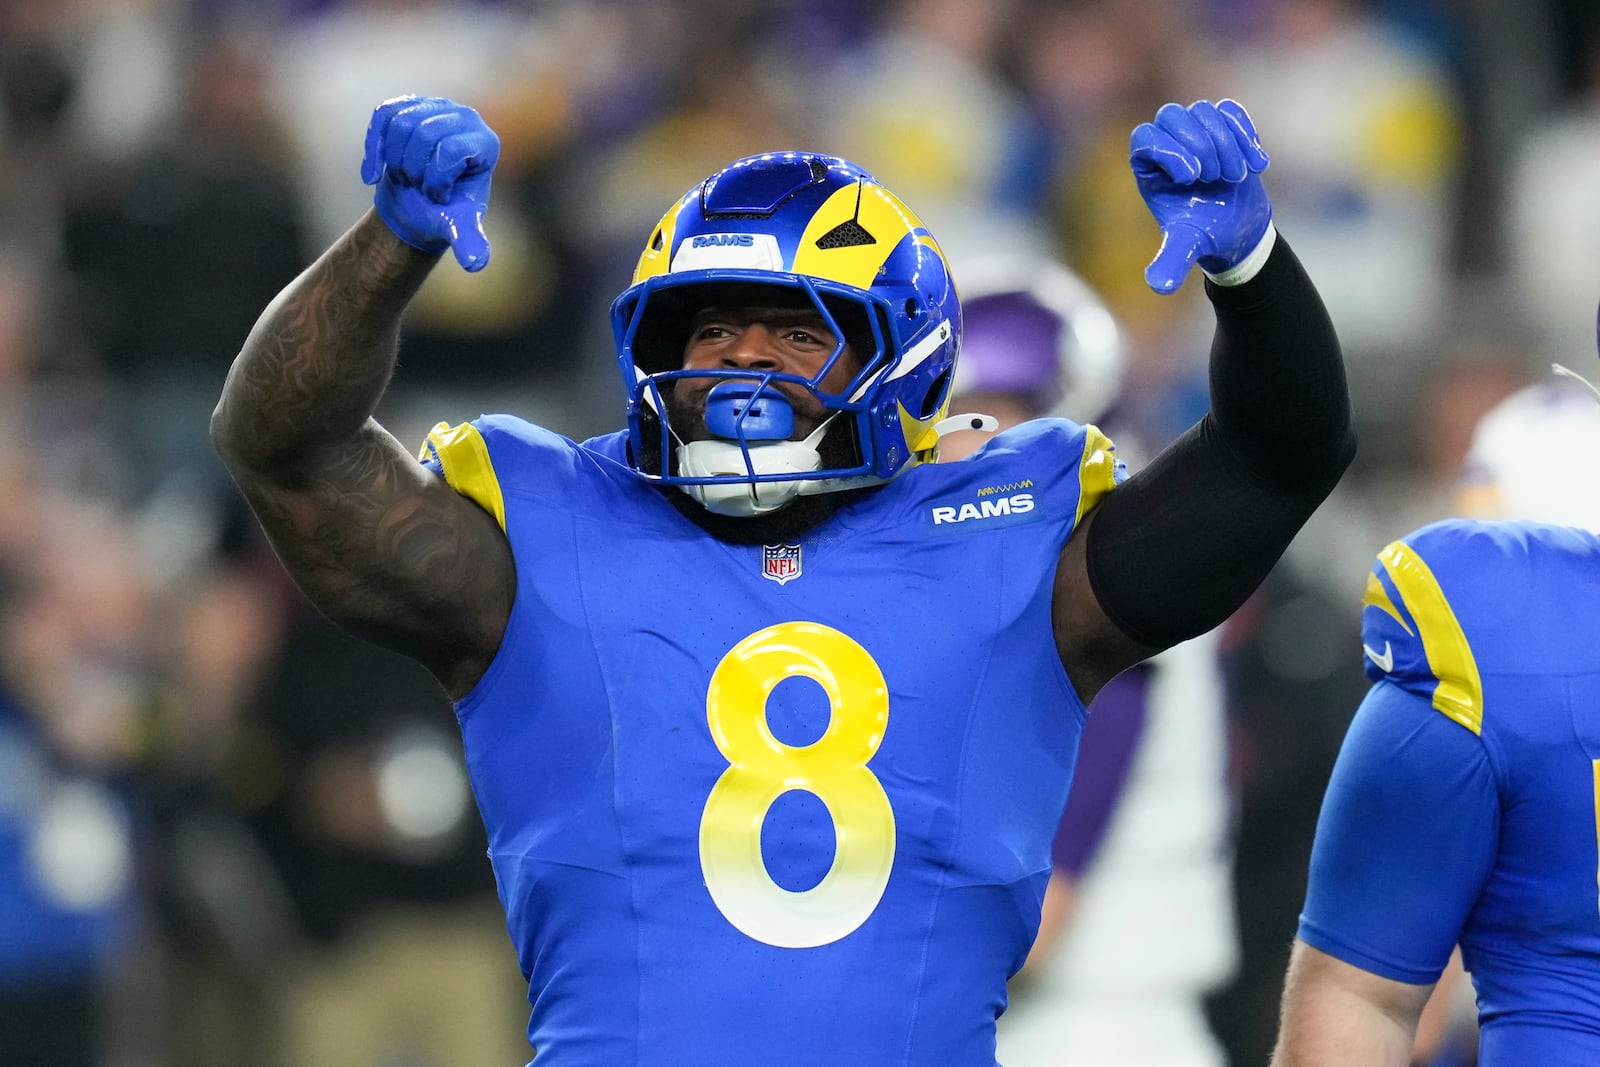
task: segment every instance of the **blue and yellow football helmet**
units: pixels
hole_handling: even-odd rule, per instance
[[[720,170],[686,193],[655,227],[638,262],[631,286],[611,305],[612,322],[626,388],[631,460],[637,471],[657,483],[680,486],[711,510],[733,515],[756,515],[782,506],[797,496],[882,483],[934,455],[961,338],[960,303],[943,253],[925,226],[901,201],[854,162],[800,151],[748,156]],[[756,370],[684,370],[683,361],[690,319],[697,310],[721,301],[749,302],[751,286],[778,287],[805,295],[839,340],[823,368],[813,378]],[[707,424],[722,440],[687,456],[666,402],[674,382],[687,377],[716,378],[711,395],[732,402],[707,411]],[[789,403],[772,385],[781,382],[810,391],[830,415],[806,441],[788,441],[790,422],[771,416]],[[818,388],[849,343],[861,358],[861,369],[841,393],[825,393]],[[823,433],[849,435],[846,446],[820,447]]]

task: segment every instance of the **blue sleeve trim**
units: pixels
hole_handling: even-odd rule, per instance
[[[1398,964],[1388,957],[1376,955],[1350,944],[1318,926],[1302,914],[1297,931],[1298,939],[1327,954],[1375,975],[1408,984],[1430,985],[1439,980],[1445,966],[1413,968]]]

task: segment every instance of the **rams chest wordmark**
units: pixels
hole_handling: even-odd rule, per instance
[[[934,525],[938,525],[1024,514],[1034,509],[1034,499],[1032,493],[1020,493],[1005,497],[984,499],[980,501],[963,503],[959,506],[941,506],[930,509]]]

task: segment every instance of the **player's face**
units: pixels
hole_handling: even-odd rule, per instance
[[[813,380],[822,370],[839,341],[823,317],[802,295],[793,302],[758,306],[709,307],[695,314],[691,324],[682,367],[687,370],[736,370],[771,371]],[[798,386],[780,382],[773,385],[787,396],[796,415],[794,439],[802,439],[829,414],[816,397]],[[840,393],[860,369],[860,359],[847,344],[836,362],[818,384],[819,392]],[[682,378],[675,386],[678,410],[703,413],[704,395],[715,383],[712,378]],[[704,434],[703,417],[692,417],[683,428],[696,435]]]

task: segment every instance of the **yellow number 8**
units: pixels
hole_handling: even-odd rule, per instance
[[[713,740],[729,764],[708,795],[700,825],[700,857],[705,883],[715,904],[734,926],[754,939],[779,947],[806,948],[830,943],[854,931],[873,913],[886,888],[895,851],[895,817],[882,785],[866,765],[881,744],[888,717],[888,694],[882,672],[867,650],[844,633],[816,623],[792,622],[765,628],[740,641],[716,666],[707,693],[707,716]],[[786,890],[771,878],[761,856],[761,829],[772,803],[790,790],[804,790],[820,798],[832,817],[836,845],[832,866],[818,885],[800,892]],[[832,712],[826,730],[813,744],[799,747],[784,744],[772,734],[766,715],[767,700],[778,683],[794,677],[809,678],[824,689]]]

